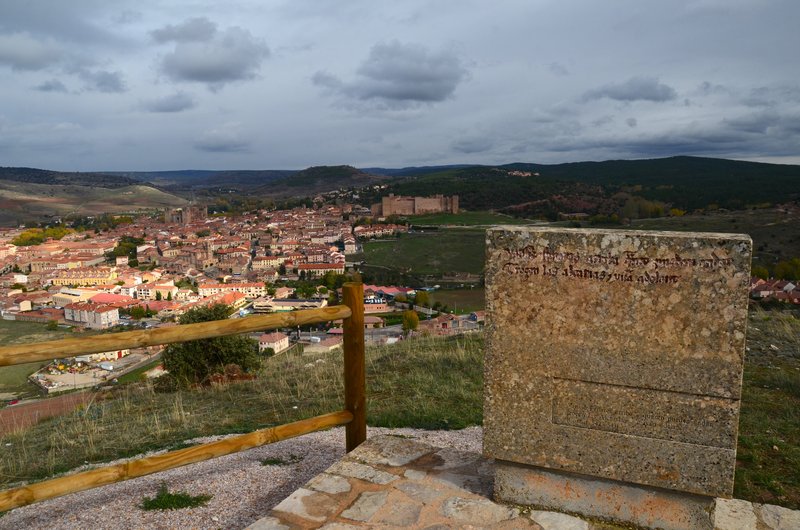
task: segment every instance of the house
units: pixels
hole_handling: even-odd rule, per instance
[[[327,353],[341,347],[343,343],[343,337],[339,336],[330,336],[318,342],[312,342],[304,345],[303,349],[304,353]]]
[[[115,283],[117,275],[116,267],[82,267],[78,268],[57,270],[55,275],[51,280],[54,285],[65,286],[75,285],[76,286],[90,286],[102,284]]]
[[[390,311],[387,301],[383,298],[373,295],[365,295],[364,300],[364,313],[381,313]]]
[[[68,304],[86,301],[99,293],[95,291],[79,289],[62,288],[59,292],[52,295],[53,304],[57,307],[63,307]]]
[[[147,283],[136,285],[136,298],[142,300],[157,300],[160,298],[161,300],[174,299],[179,289],[171,282],[168,284],[151,284]]]
[[[247,299],[251,300],[262,297],[266,294],[266,287],[264,283],[258,282],[253,283],[228,283],[224,284],[214,283],[199,284],[198,289],[199,295],[204,298],[221,293],[235,292],[244,294]]]
[[[128,355],[131,351],[128,349],[124,349],[120,350],[117,350],[105,352],[83,355],[75,357],[75,361],[78,362],[89,363],[94,362],[111,361],[116,360]]]
[[[426,320],[420,321],[418,330],[423,333],[427,333],[433,335],[451,335],[464,333],[478,329],[478,324],[469,320],[469,318],[464,318],[450,314],[440,314],[439,316]]]
[[[333,272],[337,274],[344,274],[345,270],[345,266],[344,263],[302,263],[297,266],[298,274],[305,273],[306,277],[316,278],[324,276],[328,272]]]
[[[289,348],[289,337],[285,334],[281,332],[273,332],[271,333],[264,333],[259,338],[259,352],[263,352],[271,348],[275,354],[279,353]]]
[[[384,321],[382,318],[374,316],[364,316],[364,325],[365,329],[375,329],[383,327]]]
[[[47,323],[51,321],[59,321],[64,319],[64,311],[53,308],[43,308],[43,309],[17,313],[12,320],[21,321],[27,321],[32,322]],[[5,314],[3,318],[7,318]]]
[[[258,313],[265,313],[293,311],[303,309],[310,309],[321,308],[327,306],[327,299],[279,299],[261,298],[254,301],[253,306],[254,311]]]
[[[77,302],[64,306],[64,319],[68,323],[85,326],[94,329],[107,329],[115,326],[119,324],[119,308],[111,305],[99,305],[88,302]]]

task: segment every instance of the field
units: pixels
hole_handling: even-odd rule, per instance
[[[396,239],[368,241],[364,243],[364,253],[353,257],[354,260],[364,259],[368,265],[393,269],[406,273],[417,275],[439,275],[450,272],[463,272],[480,274],[484,268],[485,254],[485,230],[462,228],[457,229],[443,229],[405,234]]]
[[[754,254],[753,265],[774,265],[777,261],[788,260],[794,257],[800,257],[800,213],[769,208],[756,210],[715,212],[707,215],[688,215],[681,217],[674,217],[638,220],[630,227],[636,229],[709,232],[746,233],[752,237]]]
[[[439,302],[459,314],[470,313],[474,311],[479,311],[485,309],[485,290],[482,286],[471,289],[439,290],[430,293],[431,303]]]
[[[439,226],[444,225],[467,226],[488,226],[504,224],[511,224],[515,225],[526,224],[534,224],[538,222],[530,221],[492,212],[480,211],[463,211],[457,214],[449,214],[445,213],[413,216],[408,216],[408,222],[415,226]]]
[[[72,334],[62,329],[52,331],[46,329],[46,325],[32,322],[21,322],[0,320],[0,344],[7,345],[46,341],[60,339]],[[33,388],[26,383],[27,377],[45,363],[30,363],[26,364],[4,367],[0,367],[0,394],[14,394],[33,391]]]
[[[387,281],[402,281],[429,275],[436,277],[453,272],[482,274],[485,257],[485,227],[479,227],[485,220],[512,224],[513,219],[488,212],[466,212],[458,215],[442,214],[414,217],[409,220],[417,226],[424,224],[430,226],[461,222],[472,226],[457,228],[435,228],[412,232],[395,239],[364,242],[364,253],[353,257],[354,261],[364,260],[367,266],[396,272],[396,276],[388,276]],[[770,268],[777,262],[800,256],[800,213],[771,209],[758,209],[734,212],[720,211],[702,215],[636,220],[629,226],[614,226],[623,229],[747,233],[753,238],[754,252],[753,265],[764,265]],[[568,222],[560,222],[553,226],[566,226]]]

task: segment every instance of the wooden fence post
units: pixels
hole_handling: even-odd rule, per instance
[[[345,409],[352,413],[353,419],[346,427],[346,451],[350,452],[366,440],[365,353],[363,287],[362,283],[345,283],[343,287],[343,303],[351,309],[351,316],[343,320],[344,346],[344,373],[345,395]]]

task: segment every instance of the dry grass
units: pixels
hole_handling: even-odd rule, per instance
[[[98,399],[71,414],[45,421],[33,427],[6,436],[0,440],[0,489],[16,483],[32,481],[74,469],[88,463],[100,463],[157,449],[172,448],[199,436],[244,432],[343,409],[343,368],[341,352],[306,356],[296,352],[268,359],[260,379],[204,389],[164,394],[155,392],[151,384],[126,385],[114,391],[112,399]],[[474,337],[455,340],[420,340],[367,350],[368,404],[370,425],[417,426],[435,428],[459,427],[481,423],[482,338]]]
[[[198,436],[243,432],[342,409],[343,370],[341,353],[303,355],[295,352],[270,358],[259,380],[206,389],[168,394],[155,393],[149,384],[129,385],[115,390],[115,399],[95,401],[72,414],[50,420],[0,439],[0,489],[18,482],[33,481],[79,467],[86,462],[99,463],[152,450],[182,447]],[[771,312],[755,312],[751,322],[768,335],[759,340],[778,343],[785,349],[795,345],[794,353],[747,363],[745,369],[735,490],[736,497],[800,509],[800,349],[798,343],[799,320],[787,315]],[[367,350],[368,423],[373,426],[440,428],[459,428],[482,423],[483,338],[479,336],[445,339],[423,339]]]

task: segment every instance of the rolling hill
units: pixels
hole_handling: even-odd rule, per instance
[[[7,226],[30,222],[39,222],[72,214],[85,215],[95,215],[106,212],[113,213],[129,212],[144,209],[175,207],[186,204],[184,199],[149,186],[138,184],[110,187],[67,184],[43,184],[0,179],[0,225]]]
[[[15,182],[48,185],[72,185],[108,188],[115,188],[140,184],[139,180],[123,176],[106,173],[72,172],[65,172],[23,167],[0,167],[0,181]]]
[[[716,206],[731,209],[740,209],[759,204],[790,202],[800,199],[800,166],[771,164],[693,157],[674,157],[662,159],[627,161],[586,162],[552,165],[515,163],[493,167],[477,166],[419,174],[395,182],[384,192],[407,195],[458,194],[462,208],[473,210],[514,210],[537,214],[550,210],[602,213],[613,206],[608,201],[624,199],[620,194],[634,195],[650,201],[660,201],[681,209],[692,210]]]

